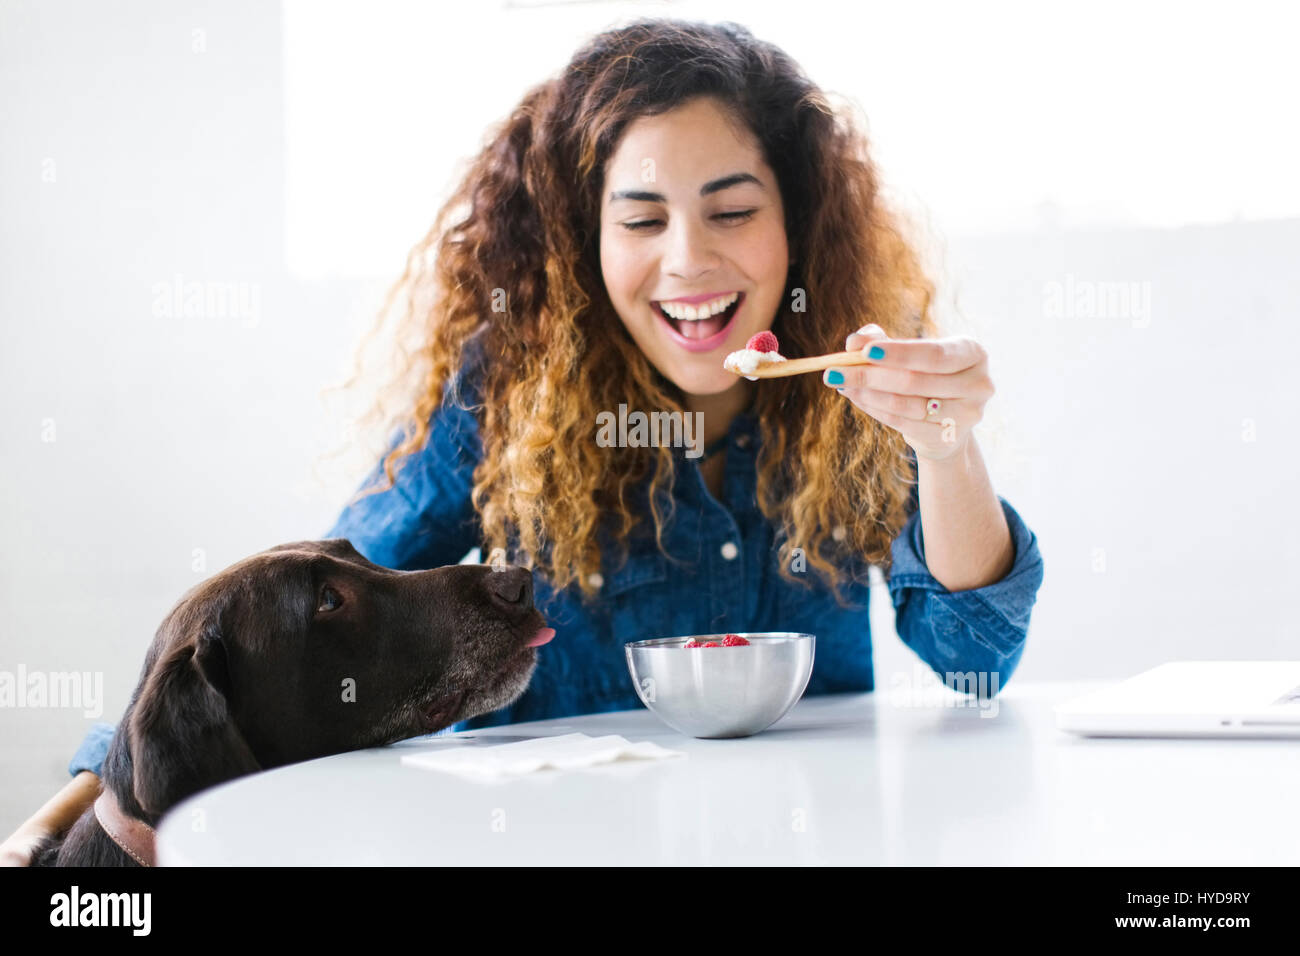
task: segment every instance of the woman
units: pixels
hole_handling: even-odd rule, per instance
[[[485,147],[430,235],[414,252],[400,286],[408,338],[420,342],[422,389],[404,436],[372,477],[384,491],[363,496],[344,511],[328,535],[349,538],[373,562],[403,569],[455,563],[476,545],[535,568],[536,600],[559,636],[542,650],[530,688],[513,706],[490,714],[462,716],[455,729],[640,707],[620,646],[629,640],[680,634],[786,630],[816,633],[819,647],[807,694],[872,689],[867,566],[890,564],[899,634],[935,671],[996,673],[1003,685],[1019,659],[1042,568],[1034,537],[994,493],[971,432],[993,390],[983,349],[969,339],[931,340],[930,286],[882,204],[864,145],[788,57],[738,27],[644,21],[600,35],[577,54],[559,79],[533,89]],[[875,347],[875,365],[751,382],[722,369],[724,356],[770,328],[788,356]],[[703,457],[687,447],[609,447],[597,440],[599,416],[674,411],[703,424]],[[706,318],[669,318],[702,298],[728,308]],[[927,399],[938,399],[941,415],[927,415]]]
[[[984,350],[969,338],[936,339],[930,309],[933,288],[882,202],[864,139],[784,53],[737,26],[641,21],[598,36],[578,52],[560,77],[532,89],[479,155],[393,290],[412,351],[399,383],[414,374],[420,390],[386,456],[326,536],[348,538],[375,563],[408,570],[455,563],[476,546],[534,568],[536,602],[560,636],[542,650],[530,688],[511,706],[493,713],[456,715],[451,730],[640,707],[620,649],[628,641],[663,635],[774,630],[813,632],[819,640],[808,695],[872,689],[867,568],[886,568],[900,636],[936,673],[985,673],[996,694],[1020,660],[1043,565],[1034,536],[993,489],[971,432],[993,390]],[[866,349],[874,363],[751,383],[723,369],[723,358],[765,329],[774,331],[787,357]],[[597,441],[601,414],[678,413],[690,442],[646,447]],[[69,769],[96,771],[107,744],[103,733],[89,737]]]

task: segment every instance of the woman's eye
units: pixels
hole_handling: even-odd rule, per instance
[[[738,223],[746,221],[756,213],[758,209],[750,209],[716,214],[713,218],[731,223]],[[661,220],[645,220],[623,223],[624,228],[630,231],[639,231],[662,224]]]
[[[333,588],[326,586],[321,591],[317,612],[327,612],[335,610],[342,605],[343,601],[342,596]]]

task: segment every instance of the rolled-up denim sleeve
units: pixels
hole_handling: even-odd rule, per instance
[[[116,728],[112,723],[98,722],[91,726],[70,762],[68,769],[71,776],[76,777],[82,770],[89,770],[97,775],[102,775],[101,770]]]
[[[896,629],[901,639],[949,686],[970,687],[970,675],[986,675],[992,696],[1006,683],[1019,662],[1025,646],[1032,608],[1043,578],[1043,561],[1035,535],[1008,502],[999,497],[1016,552],[1012,568],[1001,580],[980,588],[951,592],[932,576],[926,564],[919,511],[913,513],[893,544],[889,588],[896,611]],[[959,675],[960,685],[949,682],[949,675]]]
[[[478,393],[461,373],[445,391],[443,405],[431,416],[429,436],[422,448],[397,463],[394,486],[386,490],[362,495],[368,488],[386,486],[382,457],[325,536],[331,538],[348,538],[363,555],[376,564],[402,570],[418,570],[457,563],[480,542],[479,523],[471,502],[472,474],[482,452],[473,403]],[[404,435],[401,431],[390,439],[388,450],[396,446]]]

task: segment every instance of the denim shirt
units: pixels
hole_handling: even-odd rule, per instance
[[[520,722],[642,708],[626,664],[623,643],[658,637],[729,632],[791,631],[816,635],[814,665],[806,695],[873,690],[868,568],[864,559],[851,568],[841,590],[850,606],[838,606],[830,589],[809,569],[809,590],[779,576],[776,530],[757,508],[756,459],[762,437],[755,416],[742,411],[729,427],[721,501],[708,491],[697,460],[673,448],[675,513],[663,533],[667,555],[656,546],[648,515],[632,533],[626,562],[618,566],[616,549],[604,538],[597,600],[584,602],[576,585],[557,591],[540,571],[534,574],[535,603],[558,634],[538,652],[538,664],[528,689],[511,706],[452,725],[442,733]],[[899,636],[936,674],[985,673],[994,692],[1005,685],[1022,656],[1032,607],[1044,572],[1036,537],[1007,502],[1000,499],[1015,549],[1015,562],[1005,578],[979,589],[950,592],[927,571],[915,486],[910,517],[891,546],[892,566],[888,581]],[[446,400],[432,418],[429,442],[398,469],[395,487],[348,504],[324,537],[347,537],[368,560],[394,569],[417,570],[457,563],[482,542],[470,497],[472,473],[482,451],[472,403]],[[69,768],[99,769],[112,725],[95,726]],[[368,487],[383,476],[378,464],[361,487]]]

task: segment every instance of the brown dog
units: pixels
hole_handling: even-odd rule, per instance
[[[169,808],[194,793],[245,774],[331,754],[378,746],[427,733],[510,704],[526,689],[537,661],[537,647],[554,635],[533,605],[532,573],[523,568],[458,565],[417,572],[393,571],[368,562],[344,539],[282,545],[235,564],[188,592],[162,623],[147,654],[139,683],[112,740],[102,770],[104,793],[59,842],[46,845],[35,854],[35,865],[110,866],[152,863],[152,827]]]

